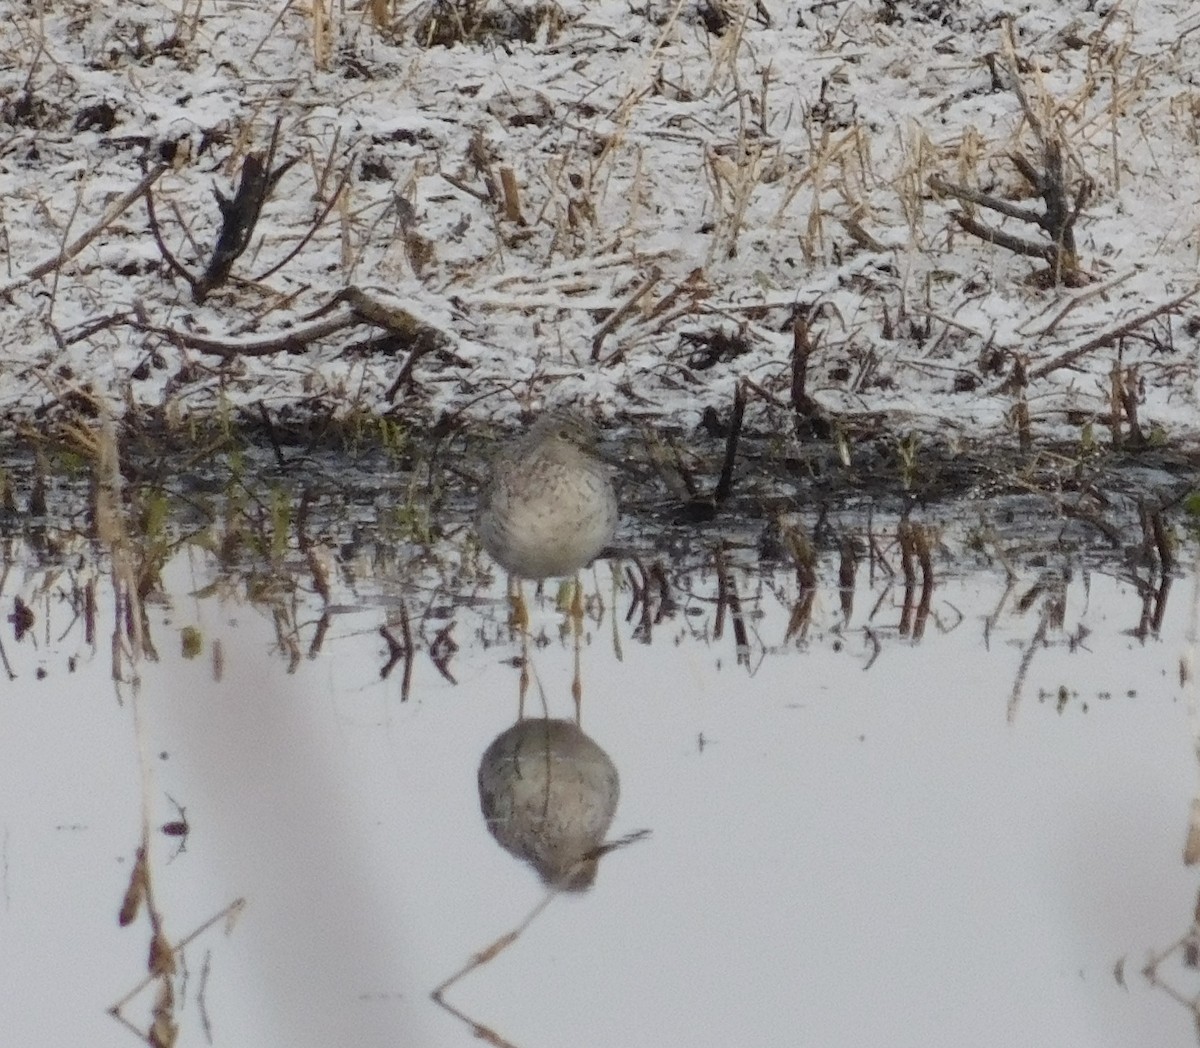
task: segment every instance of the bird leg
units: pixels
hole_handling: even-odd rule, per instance
[[[509,575],[508,580],[508,595],[510,610],[508,624],[512,630],[527,634],[529,626],[529,614],[523,595],[522,586],[519,578]]]
[[[583,597],[583,586],[577,573],[572,582],[573,590],[570,606],[570,614],[577,632],[581,631],[585,611]]]

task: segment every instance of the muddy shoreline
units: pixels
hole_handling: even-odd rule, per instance
[[[977,444],[883,437],[838,443],[743,428],[730,469],[728,434],[656,430],[641,425],[609,429],[604,436],[605,453],[615,463],[623,516],[615,553],[678,556],[682,547],[726,545],[778,558],[780,526],[804,530],[818,556],[838,550],[844,533],[862,533],[908,520],[936,530],[945,551],[969,552],[989,535],[1019,548],[1144,563],[1162,562],[1166,543],[1186,542],[1196,531],[1200,454],[1160,446],[1118,451],[1051,445],[1026,454],[983,442]],[[121,428],[117,450],[125,506],[135,523],[152,502],[159,524],[179,533],[217,521],[237,504],[252,518],[267,504],[287,505],[287,521],[347,539],[394,537],[429,549],[446,539],[469,543],[475,491],[491,456],[514,433],[498,429],[443,427],[325,432],[248,423],[232,431]],[[98,477],[94,428],[73,427],[53,436],[25,434],[6,450],[0,528],[9,537],[42,528],[73,530],[90,517]]]

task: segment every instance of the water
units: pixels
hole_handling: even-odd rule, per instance
[[[1198,582],[1184,572],[1158,605],[1130,568],[1079,555],[1025,557],[1009,575],[955,533],[937,549],[926,614],[914,592],[907,608],[892,525],[874,522],[878,561],[859,564],[847,619],[835,553],[818,558],[810,614],[790,563],[761,564],[753,549],[695,539],[672,553],[632,546],[646,570],[661,557],[670,600],[636,604],[634,559],[601,562],[584,577],[588,613],[579,642],[552,594],[532,601],[531,677],[522,699],[521,642],[506,627],[505,584],[450,539],[418,558],[395,552],[390,561],[333,543],[231,567],[193,541],[175,547],[147,595],[145,627],[156,657],[131,658],[128,614],[115,615],[110,561],[81,539],[35,550],[10,539],[0,606],[28,605],[34,620],[18,641],[13,622],[2,633],[8,678],[0,708],[0,1000],[7,1044],[134,1045],[138,1037],[106,1012],[145,976],[151,931],[145,906],[125,929],[117,921],[148,812],[150,877],[166,940],[175,944],[244,899],[177,953],[172,1015],[182,1044],[459,1046],[476,1043],[471,1027],[428,994],[547,899],[538,874],[496,843],[482,819],[476,776],[484,750],[521,715],[576,719],[572,683],[578,658],[579,724],[619,770],[620,800],[608,839],[651,833],[602,857],[592,889],[556,896],[509,947],[447,989],[446,1002],[502,1042],[524,1047],[723,1046],[1194,1045],[1193,1013],[1170,995],[1200,992],[1200,977],[1171,946],[1191,930],[1199,877],[1181,860],[1198,768],[1188,693],[1180,682]],[[406,685],[403,658],[389,670],[383,625],[404,649],[405,619],[415,652]],[[151,985],[121,1009],[144,1033],[157,989]],[[718,592],[737,593],[746,643],[739,647],[736,614]],[[1141,972],[1160,953],[1160,986]],[[114,633],[125,652],[114,684]]]

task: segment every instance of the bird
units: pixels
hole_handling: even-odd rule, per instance
[[[613,540],[620,514],[612,480],[612,467],[597,453],[598,435],[594,424],[575,410],[558,409],[544,412],[515,444],[497,457],[490,476],[481,490],[476,518],[477,534],[484,549],[517,583],[518,596],[514,604],[515,619],[522,620],[523,603],[519,598],[519,581],[572,577],[585,567]],[[576,586],[576,602],[582,600]]]
[[[620,793],[618,773],[609,756],[572,721],[545,718],[519,721],[492,741],[481,760],[477,775],[481,808],[489,831],[504,849],[533,866],[547,886],[577,893],[593,885],[599,858],[608,850],[603,839],[614,817]]]

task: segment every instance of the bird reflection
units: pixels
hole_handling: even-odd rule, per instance
[[[521,720],[497,737],[483,754],[478,773],[481,808],[490,832],[504,849],[531,865],[550,888],[569,891],[584,891],[594,883],[600,856],[608,850],[603,839],[613,819],[619,796],[619,776],[609,756],[572,721],[553,719]]]
[[[560,892],[584,892],[594,881],[601,856],[648,836],[649,830],[639,830],[609,843],[603,839],[614,817],[619,795],[619,778],[615,767],[605,752],[572,721],[545,718],[521,720],[497,737],[484,752],[478,772],[481,808],[490,832],[502,847],[535,868],[549,890],[517,926],[474,954],[469,961],[432,991],[430,996],[444,1009],[470,1026],[476,1037],[503,1048],[512,1048],[510,1042],[447,1002],[445,994],[450,987],[512,945]]]

